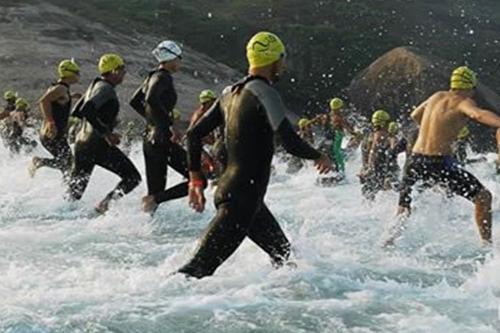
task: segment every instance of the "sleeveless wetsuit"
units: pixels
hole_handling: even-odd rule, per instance
[[[141,177],[136,168],[126,155],[115,146],[111,146],[104,138],[105,135],[112,133],[117,121],[119,110],[119,101],[113,86],[101,78],[97,78],[93,82],[82,99],[76,106],[72,114],[83,119],[83,125],[77,137],[75,148],[75,163],[71,174],[70,189],[70,198],[77,200],[81,198],[90,179],[94,167],[98,165],[120,176],[122,181],[105,197],[116,199],[132,191],[141,182]]]
[[[51,105],[52,114],[57,130],[57,134],[55,138],[49,139],[43,135],[40,136],[40,140],[44,148],[54,156],[54,159],[40,158],[38,163],[40,167],[43,166],[58,169],[62,172],[65,177],[69,177],[72,164],[72,155],[67,136],[68,122],[71,110],[71,96],[68,84],[58,82],[52,86],[62,85],[66,87],[68,100],[63,105],[57,101],[52,102]]]

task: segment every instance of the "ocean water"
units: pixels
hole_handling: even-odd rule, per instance
[[[190,280],[171,273],[188,260],[197,243],[197,239],[215,212],[209,190],[207,210],[202,214],[191,212],[185,198],[162,205],[153,219],[140,211],[140,199],[146,190],[144,183],[118,203],[104,216],[95,216],[92,208],[119,179],[97,167],[82,202],[68,203],[63,200],[64,187],[59,172],[48,169],[41,169],[33,180],[28,177],[27,168],[31,155],[10,156],[4,148],[0,148],[0,332],[96,332],[305,332],[447,332],[495,333],[500,331],[500,260],[497,246],[487,249],[481,247],[473,219],[473,205],[461,198],[448,198],[439,191],[429,191],[415,195],[414,212],[402,237],[393,249],[382,249],[381,245],[395,221],[397,194],[390,192],[379,193],[374,203],[363,201],[355,174],[359,169],[359,156],[348,162],[347,182],[329,189],[315,186],[316,174],[311,165],[292,176],[285,173],[286,166],[278,162],[265,200],[293,244],[296,268],[273,269],[266,255],[248,240],[237,251],[213,276],[200,280]],[[487,155],[489,161],[469,167],[495,195],[500,193],[500,187],[494,172],[494,155]],[[131,155],[139,170],[144,171],[142,155],[138,144]],[[497,221],[500,203],[496,195],[493,206]],[[173,173],[169,177],[170,185],[181,179]],[[499,228],[494,228],[495,240],[500,236]],[[36,149],[37,154],[44,155],[43,149]]]

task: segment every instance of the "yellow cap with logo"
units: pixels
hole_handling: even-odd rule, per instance
[[[270,32],[259,32],[251,38],[247,45],[246,50],[247,58],[250,68],[257,68],[269,65],[284,57],[286,53],[285,45],[278,36]]]

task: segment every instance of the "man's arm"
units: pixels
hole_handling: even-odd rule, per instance
[[[162,77],[158,75],[153,75],[149,81],[149,88],[144,99],[149,106],[151,111],[151,120],[155,129],[159,131],[159,135],[163,135],[165,139],[171,125],[171,121],[169,115],[172,111],[175,105],[175,91],[171,77]],[[161,97],[166,91],[169,95],[168,103],[163,102]]]
[[[274,132],[281,138],[282,144],[286,151],[291,154],[304,159],[314,160],[318,159],[322,156],[318,151],[313,148],[296,133],[293,129],[288,119],[284,118],[278,127]]]
[[[353,136],[356,136],[360,134],[358,133],[357,133],[353,125],[347,120],[343,119],[343,125],[344,127],[347,131],[349,133]]]
[[[66,88],[62,85],[58,85],[48,89],[44,95],[40,99],[39,104],[43,117],[46,122],[54,122],[51,104],[66,94]]]
[[[475,121],[491,127],[500,128],[500,117],[492,112],[478,107],[475,102],[471,98],[466,100],[459,104],[459,110],[468,117]]]
[[[223,112],[220,105],[220,101],[218,99],[214,104],[205,114],[188,129],[186,134],[187,142],[187,148],[188,154],[187,158],[188,162],[188,169],[196,178],[201,171],[201,156],[203,145],[203,138],[224,122]]]
[[[274,89],[264,86],[255,84],[248,89],[258,98],[266,114],[272,129],[280,138],[283,146],[287,152],[300,158],[313,160],[317,160],[322,156],[319,152],[313,148],[294,131],[289,121],[286,117],[286,108],[280,96]]]
[[[205,136],[219,126],[223,124],[224,121],[223,112],[220,105],[220,101],[218,99],[211,108],[197,121],[189,128],[186,135],[187,141],[187,148],[188,152],[187,156],[189,175],[189,191],[188,193],[190,206],[197,212],[203,212],[206,201],[203,192],[206,183],[202,174],[201,173],[201,157],[203,149],[203,145],[202,141]]]
[[[112,129],[102,122],[98,114],[98,110],[108,101],[115,96],[115,94],[112,87],[108,85],[102,85],[98,87],[95,87],[92,96],[84,102],[79,113],[83,117],[92,125],[93,129],[97,131],[101,136],[106,136],[112,133]]]
[[[143,85],[141,85],[134,93],[129,103],[132,108],[143,117],[145,117],[145,104],[144,106],[145,99],[145,95],[143,89]]]
[[[421,122],[423,115],[425,109],[427,105],[427,101],[425,101],[416,108],[411,114],[411,118],[419,125],[421,124]]]
[[[367,171],[375,170],[376,166],[375,164],[380,154],[384,153],[384,148],[382,144],[384,139],[383,134],[379,133],[374,133],[373,140],[369,151],[368,160],[368,166]]]

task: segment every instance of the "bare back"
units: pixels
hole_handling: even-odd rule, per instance
[[[459,95],[452,91],[448,92],[442,91],[436,93],[432,96],[418,108],[413,112],[418,114],[414,116],[420,124],[419,134],[416,142],[413,148],[413,152],[419,154],[433,156],[439,156],[452,155],[452,144],[456,139],[459,132],[466,124],[467,117],[460,109],[460,104],[470,99]]]

